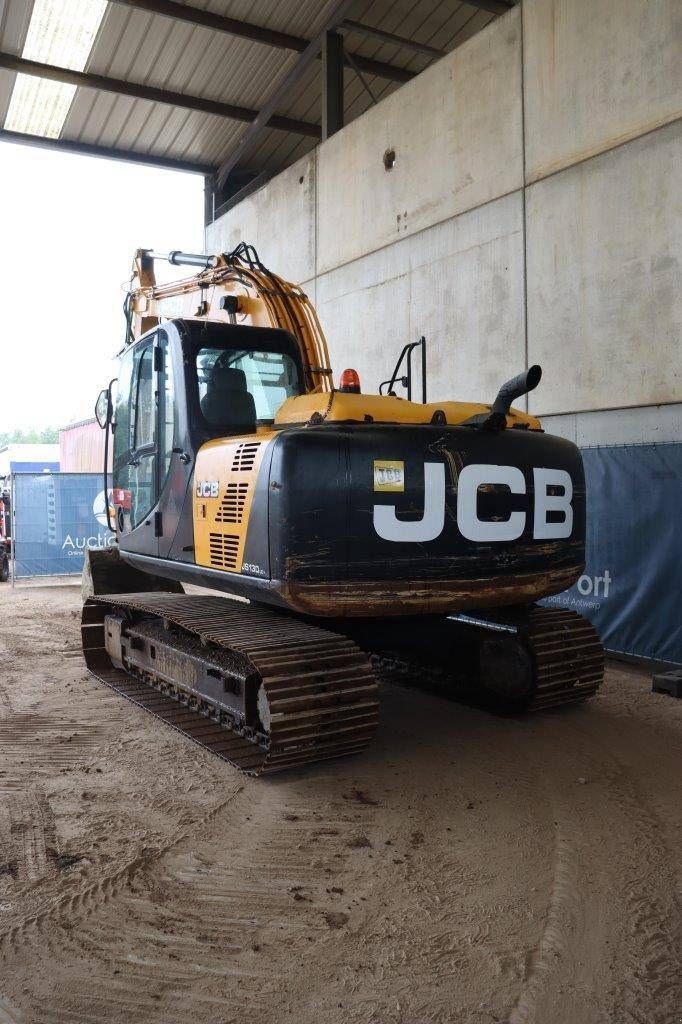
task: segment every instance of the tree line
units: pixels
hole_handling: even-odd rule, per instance
[[[8,432],[0,432],[0,449],[8,444],[21,443],[54,443],[58,442],[58,436],[59,432],[57,427],[47,427],[40,430],[36,429],[20,430],[20,429]]]

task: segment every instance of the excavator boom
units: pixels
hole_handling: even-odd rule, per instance
[[[134,258],[132,279],[125,306],[126,324],[126,343],[132,343],[165,320],[176,319],[283,329],[289,332],[298,342],[309,393],[332,391],[332,375],[326,339],[314,307],[301,289],[264,267],[252,246],[242,243],[230,253],[208,256],[174,251],[166,255],[143,249],[137,250]],[[156,284],[155,262],[162,259],[175,266],[191,266],[201,268],[196,275],[170,283]]]

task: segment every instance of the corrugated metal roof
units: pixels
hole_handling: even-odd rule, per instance
[[[32,0],[0,0],[0,49],[11,54],[20,54],[25,41],[33,5]],[[0,123],[4,125],[16,74],[0,70]]]
[[[298,53],[110,2],[91,52],[86,72],[242,106],[257,110],[265,103],[298,59]],[[248,125],[219,116],[89,88],[78,87],[61,133],[62,140],[215,166],[228,156],[248,129]],[[353,10],[353,19],[448,52],[488,24],[495,16],[461,0],[359,0]],[[316,35],[336,5],[334,0],[195,0],[186,5],[306,38]],[[273,173],[289,164],[313,147],[314,139],[268,128],[248,159],[249,169]],[[433,62],[428,54],[354,31],[343,31],[347,51],[417,73]],[[344,91],[345,119],[349,122],[397,87],[397,82],[363,72],[364,84],[354,70],[346,67]],[[278,113],[319,124],[321,120],[321,66],[319,60],[311,66]],[[32,0],[0,0],[0,50],[20,56],[32,7]],[[4,122],[15,73],[0,69],[0,125]]]

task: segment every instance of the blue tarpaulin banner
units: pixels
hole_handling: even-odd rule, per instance
[[[571,589],[542,603],[568,607],[586,616],[594,624],[607,650],[675,663],[682,663],[682,444],[646,444],[583,449],[587,493],[588,525],[585,572]]]
[[[107,528],[102,476],[98,474],[77,473],[69,474],[34,473],[13,476],[13,543],[16,578],[53,575],[77,574],[82,571],[85,548],[102,548],[112,544],[113,536]]]

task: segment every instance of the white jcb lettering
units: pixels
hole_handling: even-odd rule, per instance
[[[457,491],[457,525],[463,536],[469,540],[480,542],[495,542],[516,540],[524,531],[526,515],[521,511],[512,511],[506,520],[498,521],[489,521],[478,519],[478,489],[483,485],[504,485],[514,494],[526,494],[524,475],[518,468],[509,466],[472,464],[463,468],[459,475]]]
[[[386,540],[401,542],[426,542],[434,540],[442,533],[445,521],[445,467],[443,463],[424,463],[424,513],[422,519],[415,521],[399,520],[396,515],[396,507],[392,505],[374,505],[373,514],[374,529],[380,537]]]
[[[527,494],[524,474],[518,467],[486,464],[470,464],[461,470],[457,484],[457,526],[463,538],[480,543],[514,541],[522,536],[526,527],[526,511],[510,511],[505,519],[480,519],[478,512],[479,488],[504,486],[513,495]],[[445,465],[441,463],[424,463],[424,512],[421,519],[408,521],[397,518],[395,505],[373,505],[373,528],[381,538],[389,541],[423,543],[434,540],[443,532],[445,521]],[[570,474],[562,469],[533,468],[534,489],[533,540],[547,540],[567,538],[572,535],[574,518],[572,503],[573,486]]]
[[[213,498],[219,496],[219,485],[218,481],[204,481],[198,480],[196,486],[196,493],[197,497]]]
[[[570,537],[573,529],[573,509],[571,504],[573,489],[571,477],[566,471],[558,469],[536,468],[533,470],[535,499],[533,535],[535,539],[557,539]],[[548,512],[560,512],[563,518],[558,521],[548,521]],[[551,495],[547,492],[550,487],[560,487],[564,493],[557,495]]]

